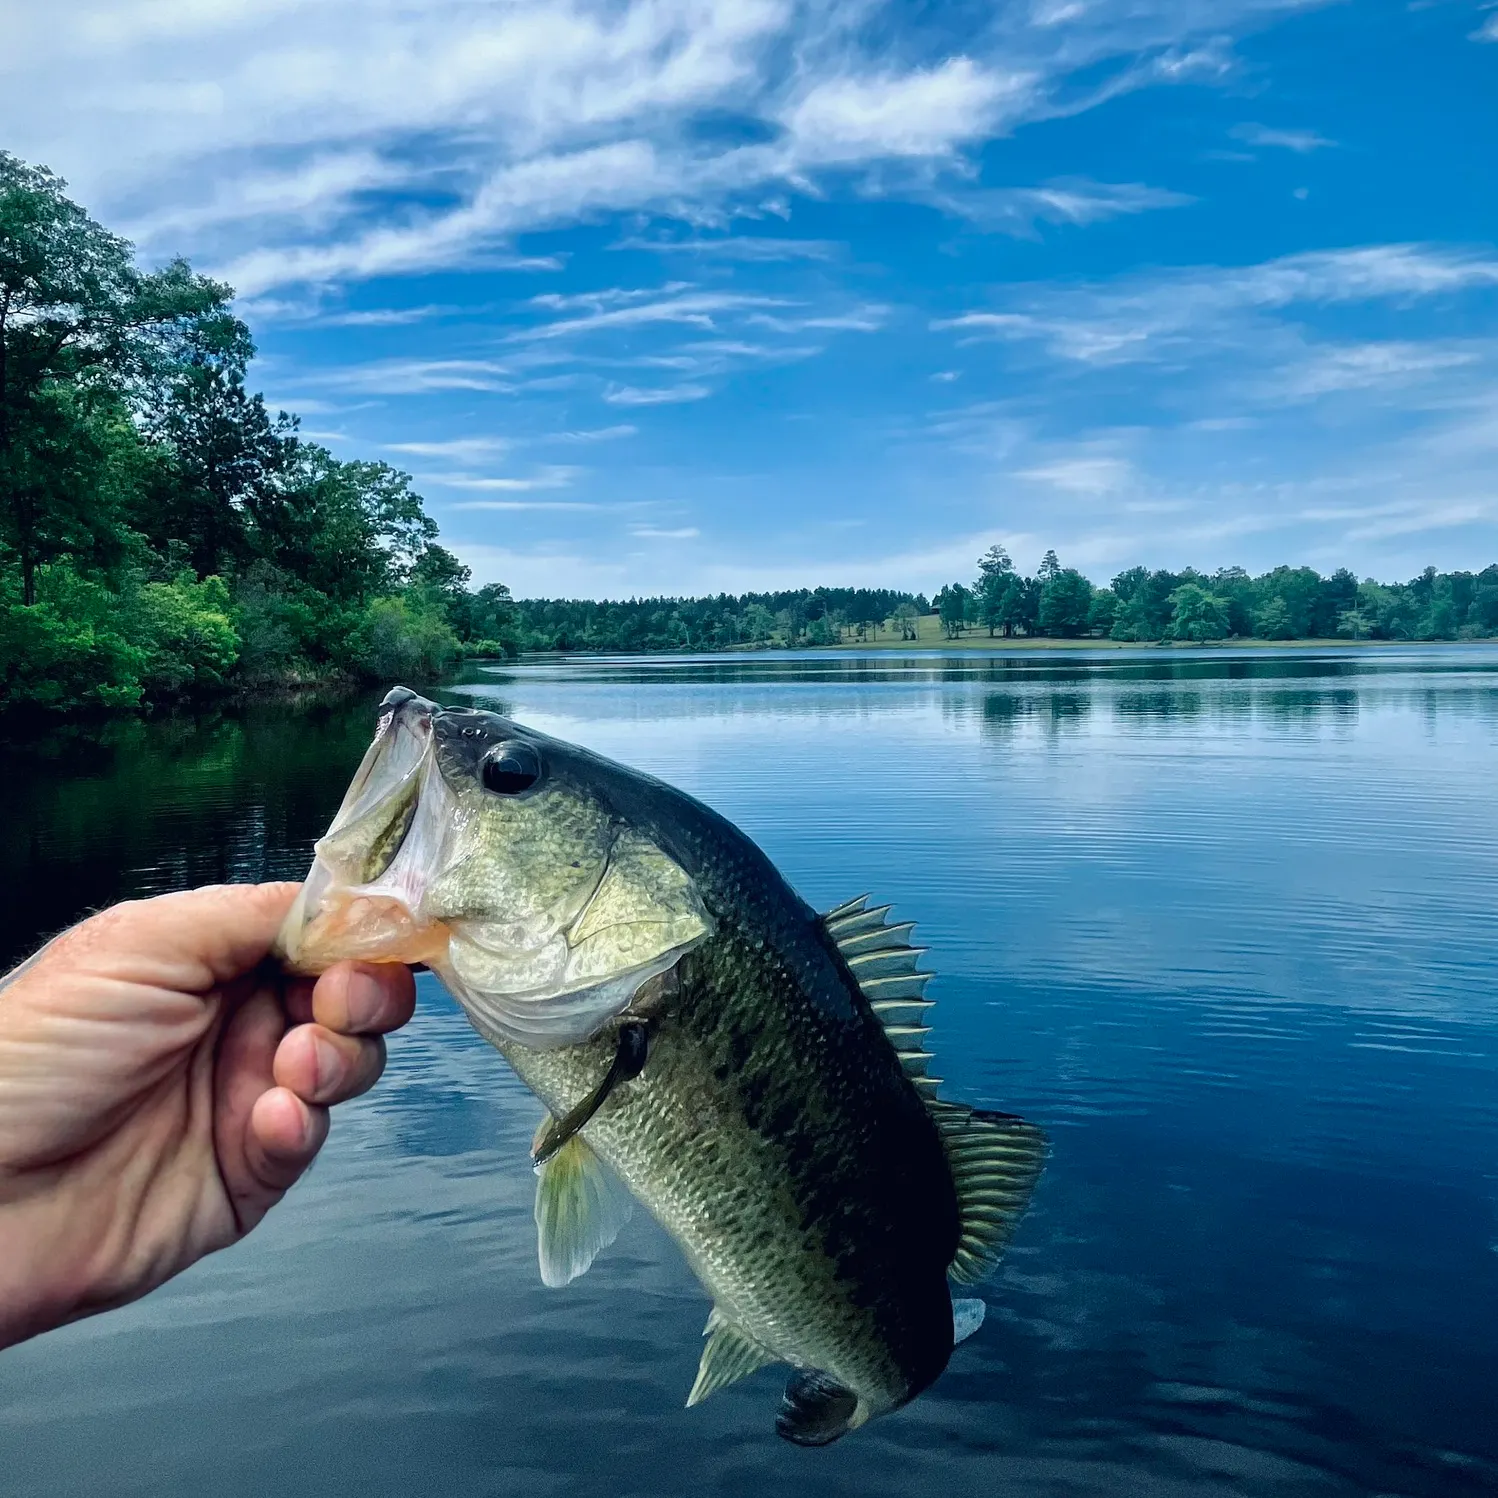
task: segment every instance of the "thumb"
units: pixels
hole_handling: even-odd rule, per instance
[[[57,939],[44,955],[48,966],[55,958],[111,978],[184,993],[204,993],[253,969],[269,955],[277,933],[300,887],[291,881],[270,883],[217,885],[118,904],[80,923]]]

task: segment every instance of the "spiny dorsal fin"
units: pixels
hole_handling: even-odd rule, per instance
[[[948,1273],[959,1284],[973,1284],[986,1277],[995,1267],[1027,1205],[1044,1164],[1047,1143],[1041,1129],[1013,1115],[988,1112],[928,1097],[927,1103],[942,1137],[958,1198],[961,1228],[959,1246]]]
[[[870,896],[865,893],[825,913],[822,919],[829,924],[857,914],[864,910]]]
[[[888,924],[889,905],[867,908],[867,894],[827,912],[821,919],[874,1011],[912,1080],[923,1081],[928,1059],[923,1044],[927,1029],[922,1018],[933,1002],[924,998],[924,987],[932,976],[917,969],[917,962],[925,949],[914,947],[908,939],[914,923]]]
[[[756,1371],[770,1362],[778,1361],[777,1357],[740,1330],[714,1306],[704,1331],[707,1342],[703,1350],[697,1375],[687,1399],[687,1408],[696,1405],[718,1390]]]

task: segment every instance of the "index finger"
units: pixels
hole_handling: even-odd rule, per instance
[[[351,1035],[383,1034],[405,1025],[414,1014],[415,984],[411,970],[403,964],[344,961],[333,965],[317,979],[311,994],[311,1018],[328,1029]]]

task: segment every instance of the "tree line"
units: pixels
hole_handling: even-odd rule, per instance
[[[613,652],[710,651],[746,646],[826,646],[850,640],[916,639],[916,620],[930,609],[925,596],[887,589],[817,588],[695,598],[656,597],[613,601],[525,599],[515,601],[508,640],[515,649]]]
[[[1054,550],[1047,551],[1034,577],[1021,576],[1003,546],[993,546],[979,559],[977,577],[971,584],[949,583],[934,600],[945,636],[956,639],[969,629],[986,629],[990,636],[1043,636],[1073,639],[1106,637],[1116,641],[1204,643],[1232,638],[1433,640],[1485,638],[1498,635],[1498,564],[1474,571],[1439,572],[1431,566],[1406,583],[1379,583],[1342,568],[1325,577],[1309,567],[1280,566],[1254,577],[1241,567],[1221,568],[1209,575],[1190,568],[1178,572],[1137,566],[1118,573],[1107,587],[1096,587],[1077,569],[1062,567]]]
[[[921,617],[936,613],[946,639],[978,631],[990,637],[1205,643],[1232,638],[1435,640],[1498,636],[1498,563],[1477,572],[1428,569],[1407,583],[1360,581],[1346,568],[1324,577],[1311,568],[1282,566],[1254,577],[1238,566],[1207,573],[1132,567],[1101,588],[1048,551],[1033,577],[1020,573],[1003,547],[993,546],[980,559],[975,580],[946,584],[930,602],[924,595],[883,589],[816,589],[696,598],[656,597],[609,601],[546,599],[516,599],[501,635],[509,651],[658,652],[916,641]]]
[[[920,619],[935,608],[949,638],[985,627],[990,635],[1202,641],[1235,636],[1433,639],[1498,634],[1498,571],[1426,573],[1408,583],[1387,585],[1287,566],[1269,573],[1126,570],[1101,589],[1048,552],[1035,577],[1022,577],[1002,548],[990,548],[971,583],[950,583],[934,599],[893,589],[832,588],[608,601],[513,598],[502,583],[473,588],[469,570],[444,546],[409,475],[380,461],[342,460],[301,433],[296,416],[271,411],[247,383],[255,344],[232,308],[232,290],[177,260],[154,272],[139,268],[130,244],[91,218],[54,175],[0,151],[0,710],[118,708],[192,693],[343,678],[430,678],[461,656],[543,651],[651,652],[918,640]]]

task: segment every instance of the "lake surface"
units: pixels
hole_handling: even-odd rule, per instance
[[[771,1430],[785,1370],[770,1368],[686,1411],[708,1304],[671,1242],[642,1212],[582,1281],[546,1291],[536,1273],[527,1147],[540,1111],[429,977],[381,1089],[341,1111],[324,1158],[262,1229],[144,1302],[0,1354],[0,1493],[183,1495],[751,1495],[1477,1495],[1498,1487],[1498,648],[775,657],[551,663],[493,671],[438,695],[501,709],[671,779],[738,821],[818,907],[870,890],[918,925],[936,980],[932,1039],[946,1096],[1026,1114],[1052,1135],[1051,1164],[988,1300],[989,1320],[919,1401],[821,1452],[789,1448]],[[5,753],[0,962],[83,911],[117,897],[224,878],[299,877],[372,728],[373,698],[56,735]]]

